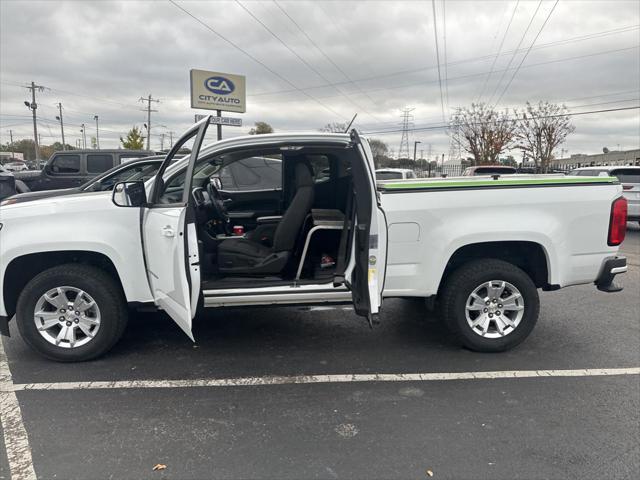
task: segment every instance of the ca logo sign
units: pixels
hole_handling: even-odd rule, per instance
[[[221,76],[214,76],[206,79],[204,83],[206,89],[216,94],[221,95],[226,95],[230,94],[235,90],[235,86],[233,82],[229,79]]]

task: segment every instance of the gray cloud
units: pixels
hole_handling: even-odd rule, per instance
[[[243,129],[225,128],[225,136],[245,133],[253,122],[264,119],[278,130],[316,129],[331,121],[349,119],[357,110],[359,126],[366,131],[397,130],[402,106],[413,106],[415,126],[441,124],[441,115],[431,2],[306,2],[280,1],[281,6],[348,77],[337,69],[319,52],[273,2],[248,1],[243,4],[321,75],[306,66],[235,2],[179,2],[184,8],[298,86],[319,100],[315,102],[275,76],[167,1],[34,2],[2,0],[0,8],[0,141],[7,142],[9,127],[17,138],[31,136],[29,112],[22,104],[28,92],[20,86],[32,80],[51,88],[38,95],[40,130],[45,144],[59,139],[55,103],[62,101],[71,144],[79,135],[79,124],[85,123],[91,132],[94,113],[101,117],[101,146],[116,146],[118,137],[133,125],[146,121],[139,98],[150,93],[161,101],[153,118],[156,133],[185,130],[194,117],[188,101],[189,68],[200,68],[247,75],[248,99]],[[640,94],[640,29],[640,4],[635,1],[564,1],[560,2],[516,77],[501,99],[500,108],[520,107],[527,101],[547,100],[565,102],[577,111],[638,105]],[[443,12],[446,16],[448,111],[476,100],[486,80],[515,1],[446,1],[446,11],[436,1],[441,57],[444,62]],[[640,142],[638,110],[573,118],[577,129],[563,147],[572,153],[600,151],[603,146],[637,148]],[[499,97],[524,53],[512,57],[538,2],[521,0],[482,99],[487,101],[495,89]],[[442,130],[415,131],[410,135],[437,154],[448,151],[448,138]],[[545,0],[521,44],[528,49],[554,2]],[[392,132],[378,135],[396,149],[401,135]],[[159,148],[159,136],[152,137],[155,148]]]

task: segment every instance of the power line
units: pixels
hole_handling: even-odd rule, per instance
[[[332,82],[321,72],[308,62],[294,50],[277,34],[272,30],[244,5],[239,0],[235,0],[237,4],[257,22],[273,37],[290,52],[308,68],[325,82],[330,83]],[[350,103],[356,107],[374,118],[372,115],[367,112],[360,106],[349,96],[340,91],[337,87],[332,87]]]
[[[543,0],[540,0],[520,40],[509,61],[507,67],[509,69],[527,34],[538,12]],[[494,90],[487,102],[490,103],[497,92],[499,87],[503,80],[505,75],[506,69],[505,69],[496,85]]]
[[[347,73],[335,62],[332,59],[307,33],[286,11],[278,2],[277,0],[273,0],[274,3],[280,10],[296,27],[307,39],[322,55],[349,83],[362,93],[372,102],[375,104],[378,103],[364,91],[359,85],[355,83]],[[375,118],[377,117],[367,112],[363,109],[367,114]]]
[[[604,51],[552,60],[525,65],[520,68],[524,69],[533,68],[539,66],[587,58],[603,55],[607,55],[620,52],[639,49],[640,45],[636,46]],[[393,89],[398,89],[416,86],[423,86],[429,83],[437,83],[437,80],[428,82],[422,81],[399,85],[391,85],[365,90],[371,93],[373,92],[386,91]],[[462,80],[480,76],[484,76],[487,72],[481,72],[473,73],[450,78],[449,80]],[[283,103],[291,101],[298,101],[294,98],[288,99],[262,101],[262,103],[269,103],[274,102]],[[335,95],[325,95],[317,97],[324,99],[337,97]],[[509,68],[511,69],[497,70],[495,72],[514,70],[516,67]]]
[[[275,76],[296,90],[302,93],[307,97],[314,101],[333,114],[345,120],[346,118],[331,108],[320,101],[312,95],[297,86],[292,82],[241,47],[215,30],[209,25],[181,6],[177,4],[175,0],[169,0],[169,2],[182,11],[215,35],[239,51],[252,60],[260,65]]]
[[[578,112],[570,112],[562,114],[544,116],[534,117],[529,117],[532,118],[540,119],[549,118],[553,118],[563,116],[578,116],[582,115],[602,113],[640,109],[640,105],[636,106],[615,108]],[[450,128],[450,125],[444,124],[429,126],[421,127],[416,127],[408,130],[411,131],[417,131],[440,130]],[[397,130],[387,130],[367,132],[361,132],[366,135],[398,133],[403,131],[395,129]],[[521,121],[521,119],[513,118],[504,121]]]
[[[443,41],[444,53],[444,79],[446,98],[447,112],[450,113],[449,96],[448,80],[447,51],[447,44],[446,21],[446,6],[445,0],[442,0],[442,5],[443,27],[443,35],[444,43]]]
[[[616,29],[603,31],[571,38],[538,45],[532,50],[537,50],[601,37],[623,33],[639,29],[640,25],[634,25]],[[403,76],[437,68],[438,67],[434,65],[411,69],[401,70],[379,75],[357,78],[352,81],[356,82],[363,82],[388,78],[398,76]],[[345,85],[350,82],[334,82],[330,84],[324,84],[301,88],[278,90],[249,94],[248,97],[255,97],[282,94],[289,93],[301,90],[310,90],[326,88],[328,86],[336,86]],[[492,59],[495,54],[492,54],[449,62],[448,66],[454,66]],[[499,56],[503,56],[525,52],[526,48],[512,50],[502,52]]]
[[[523,64],[538,38],[542,32],[547,23],[555,9],[559,1],[560,0],[556,0],[553,6],[549,12],[546,18],[525,54],[522,58],[519,64],[508,83],[495,103],[496,106],[500,101],[509,88]]]
[[[437,26],[437,22],[435,4],[435,0],[432,0],[433,21],[434,27],[434,31],[436,54],[437,66],[440,94],[442,117],[443,122],[445,122],[444,99],[443,94],[442,79],[440,65],[440,61],[438,41]]]
[[[517,0],[503,36],[498,49],[492,62],[490,70],[485,80],[482,88],[477,98],[476,102],[479,102],[485,90],[487,85],[490,78],[493,73],[496,63],[501,51],[513,20],[519,4],[519,0]]]

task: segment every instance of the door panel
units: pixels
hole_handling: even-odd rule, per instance
[[[386,218],[381,206],[375,182],[375,168],[371,151],[367,139],[361,139],[354,129],[351,133],[352,139],[357,146],[358,154],[354,156],[352,167],[353,180],[357,196],[355,197],[356,219],[353,255],[355,256],[355,267],[344,276],[351,286],[356,314],[367,316],[371,322],[372,316],[378,313],[382,303],[382,292],[384,285],[387,255],[387,229]]]
[[[225,205],[232,221],[236,225],[243,225],[247,230],[255,228],[257,217],[280,215],[282,212],[281,206],[282,200],[282,190],[248,191],[225,191],[221,190],[220,193],[225,201]]]
[[[191,186],[194,167],[211,117],[209,116],[188,130],[176,143],[165,159],[155,179],[149,203],[144,212],[142,235],[148,279],[155,303],[166,312],[193,341],[192,320],[196,311],[201,284],[198,246],[191,192]],[[171,204],[163,203],[162,196],[165,192],[164,172],[182,146],[195,136],[181,191],[178,189],[173,197],[169,196]]]
[[[144,223],[144,242],[147,261],[147,270],[153,296],[156,302],[180,327],[193,341],[191,322],[193,314],[190,290],[185,270],[185,242],[184,233],[186,207],[169,207],[148,209]],[[190,261],[194,256],[197,262],[197,239],[195,252],[188,251]]]

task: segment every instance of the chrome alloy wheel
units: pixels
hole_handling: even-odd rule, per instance
[[[515,286],[505,281],[499,280],[491,280],[480,285],[474,289],[467,299],[465,309],[465,315],[468,324],[475,333],[486,338],[501,338],[514,331],[523,318],[525,306],[523,296]]]
[[[64,348],[76,348],[87,344],[94,338],[100,327],[101,316],[99,307],[92,297],[80,289],[68,286],[62,286],[51,289],[41,296],[36,303],[34,310],[34,322],[39,333],[51,344]]]

